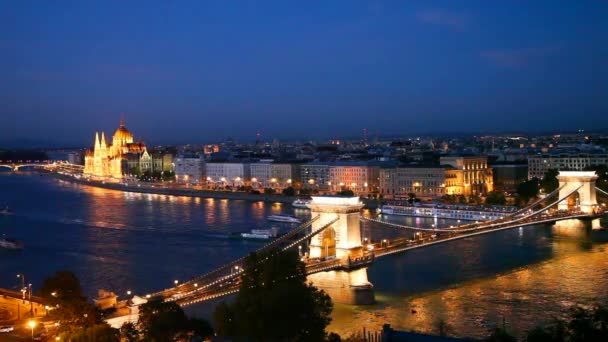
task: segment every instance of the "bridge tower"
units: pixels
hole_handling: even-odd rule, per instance
[[[361,255],[365,252],[362,245],[359,215],[363,206],[358,197],[313,196],[311,201],[308,205],[312,212],[313,217],[319,215],[319,219],[312,223],[312,232],[326,225],[337,217],[337,221],[323,231],[312,238],[310,243],[309,258],[318,258],[326,260],[334,258],[346,261]],[[329,294],[335,302],[360,305],[371,304],[375,301],[372,284],[367,279],[367,266],[354,269],[336,270],[317,273],[308,276],[308,280]]]
[[[578,193],[578,205],[583,212],[592,213],[595,207],[597,207],[595,184],[598,177],[594,171],[560,171],[557,177],[560,189],[559,194],[559,198],[562,198],[576,189],[580,187],[573,196]],[[568,200],[564,200],[558,204],[558,209],[563,210],[568,209],[569,205]]]

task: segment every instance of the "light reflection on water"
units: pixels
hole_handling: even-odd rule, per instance
[[[25,242],[26,249],[18,254],[0,250],[0,287],[16,288],[15,274],[24,272],[37,288],[45,276],[59,269],[69,269],[78,273],[89,296],[93,296],[99,288],[110,289],[120,294],[130,289],[139,295],[166,287],[175,279],[185,279],[198,275],[258,248],[258,243],[208,238],[209,233],[245,231],[256,228],[268,228],[271,224],[264,219],[270,214],[291,213],[307,216],[308,212],[277,203],[234,201],[120,192],[71,184],[35,175],[6,175],[0,175],[0,205],[8,204],[17,211],[14,217],[0,217],[0,230]],[[596,299],[606,302],[608,290],[608,258],[605,245],[555,239],[547,225],[508,231],[462,240],[379,259],[368,271],[370,281],[374,283],[378,305],[362,307],[336,305],[332,329],[344,334],[366,327],[377,329],[385,322],[400,330],[434,331],[436,320],[444,319],[459,336],[479,337],[504,317],[509,328],[523,332],[533,323],[561,313],[564,308],[574,303],[591,303]],[[367,222],[362,224],[363,234],[375,240],[412,234],[393,228],[382,228]],[[400,224],[448,227],[454,221],[388,216],[388,220]],[[211,303],[190,309],[195,312],[210,312]]]

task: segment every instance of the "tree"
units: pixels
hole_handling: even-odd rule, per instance
[[[255,341],[323,341],[325,337],[325,329],[331,320],[330,315],[333,306],[331,300],[327,294],[311,285],[306,283],[305,268],[304,263],[300,261],[297,253],[291,252],[277,253],[273,251],[265,254],[252,254],[246,258],[240,289],[233,304],[220,304],[214,313],[214,322],[218,335],[239,340],[249,339]],[[280,317],[280,324],[277,324],[277,317]]]
[[[490,205],[505,205],[506,203],[506,199],[503,193],[498,191],[494,191],[487,194],[485,201],[485,204]]]
[[[354,192],[353,191],[349,189],[347,189],[337,192],[337,195],[340,196],[346,196],[351,197],[355,196]]]
[[[452,204],[456,203],[456,198],[454,195],[446,194],[441,197],[440,201],[445,204]]]
[[[59,332],[69,335],[102,322],[100,313],[97,308],[87,301],[87,298],[82,295],[82,289],[79,281],[75,274],[69,271],[60,271],[51,276],[46,278],[43,283],[39,291],[40,296],[55,309],[50,311],[49,317],[63,321],[59,328]]]
[[[470,204],[477,205],[481,204],[481,199],[479,195],[473,194],[468,197],[468,203]]]
[[[489,336],[483,341],[494,342],[516,342],[517,340],[514,336],[510,335],[504,327],[502,328],[497,328],[499,327],[492,329],[490,336]]]
[[[550,324],[544,327],[537,327],[529,331],[526,337],[526,341],[533,342],[539,342],[552,341],[556,342],[569,341],[608,341],[608,307],[602,306],[596,306],[590,309],[575,306],[569,309],[568,320],[556,319]]]
[[[598,178],[596,181],[596,186],[601,189],[605,191],[608,191],[608,165],[597,165],[593,166],[585,167],[585,171],[595,171]]]
[[[285,196],[295,196],[295,190],[294,188],[290,186],[291,187],[285,187],[287,188],[283,189],[282,194]]]
[[[467,200],[465,196],[463,195],[458,195],[457,199],[457,203],[460,204],[466,204],[467,202]]]
[[[543,178],[540,182],[540,186],[544,193],[546,194],[550,193],[558,188],[559,184],[559,182],[557,179],[559,172],[557,169],[549,169],[545,174]]]
[[[175,175],[174,171],[164,171],[160,174],[162,175],[162,180],[167,181],[169,181],[175,179]]]
[[[436,323],[437,331],[437,335],[442,336],[448,336],[452,331],[452,327],[443,319],[439,319]]]
[[[194,318],[190,318],[187,324],[187,328],[188,332],[194,336],[198,336],[202,338],[208,337],[213,335],[214,333],[212,326],[205,320]]]
[[[265,188],[264,190],[264,194],[275,194],[276,192],[276,190],[272,188]]]
[[[303,196],[312,194],[312,189],[307,188],[303,188],[299,190],[299,194]]]
[[[134,176],[139,178],[141,175],[142,174],[141,169],[139,166],[134,166],[136,167],[131,168],[130,173]]]
[[[539,192],[539,181],[537,178],[533,178],[533,179],[520,183],[517,187],[516,191],[520,199],[524,201],[524,202],[528,202],[532,198],[536,197]]]
[[[139,332],[134,324],[130,322],[127,322],[122,325],[120,329],[120,333],[121,339],[122,339],[127,342],[134,342],[138,341],[139,337]]]
[[[88,342],[92,341],[99,342],[120,342],[120,332],[116,329],[112,328],[106,323],[101,323],[85,328],[81,329],[71,333],[65,333],[60,335],[60,340],[75,342]]]
[[[69,271],[58,271],[52,276],[48,277],[44,280],[39,292],[40,296],[53,304],[56,304],[61,301],[67,301],[82,300],[83,298],[81,285],[79,280],[73,272]]]
[[[145,341],[170,341],[178,333],[186,329],[188,321],[186,315],[179,305],[173,302],[165,302],[161,297],[152,298],[146,303],[140,306],[139,319],[139,327]]]

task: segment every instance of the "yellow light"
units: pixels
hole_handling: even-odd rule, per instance
[[[29,322],[27,323],[30,328],[33,329],[35,328],[36,324],[36,322],[32,320],[29,320],[31,321],[27,321]]]
[[[277,181],[277,179],[276,178],[272,178],[271,181],[272,183],[276,183]]]
[[[255,177],[250,180],[253,182],[257,182],[258,181],[257,178],[255,178]]]
[[[287,182],[289,184],[293,183],[292,182],[292,179],[288,179]]]

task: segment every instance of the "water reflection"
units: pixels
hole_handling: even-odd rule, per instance
[[[582,248],[578,242],[557,239],[551,243],[556,256],[530,265],[526,265],[496,276],[490,275],[486,278],[453,283],[447,288],[418,293],[412,293],[402,296],[382,290],[383,280],[371,278],[376,285],[379,304],[369,308],[337,305],[330,329],[345,334],[362,328],[379,330],[382,324],[387,322],[398,329],[437,333],[437,322],[442,319],[451,326],[458,336],[480,338],[486,335],[489,329],[496,324],[501,324],[503,317],[509,329],[520,334],[532,328],[537,324],[563,315],[565,309],[575,304],[591,304],[597,302],[608,303],[608,272],[608,255],[604,244],[596,245],[590,249]],[[501,257],[503,253],[498,253],[497,257]],[[409,274],[416,271],[410,270]]]

